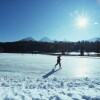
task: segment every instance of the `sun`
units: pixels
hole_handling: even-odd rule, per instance
[[[80,19],[78,24],[79,24],[80,27],[85,27],[87,24],[87,20],[82,18],[83,19]]]
[[[78,26],[81,27],[86,27],[88,23],[88,22],[87,18],[83,17],[79,17],[78,20]]]
[[[88,17],[81,16],[77,16],[77,22],[76,22],[78,27],[80,28],[84,28],[88,25],[89,21],[88,22]]]

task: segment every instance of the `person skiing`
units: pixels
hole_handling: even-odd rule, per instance
[[[57,57],[57,63],[55,65],[55,69],[56,67],[59,63],[59,69],[61,69],[61,55],[60,53]]]

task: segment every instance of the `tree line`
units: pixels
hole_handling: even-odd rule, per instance
[[[0,42],[0,52],[3,53],[47,53],[62,52],[64,54],[65,52],[69,53],[70,52],[79,52],[80,50],[84,50],[84,51],[89,53],[90,52],[95,52],[100,53],[100,41],[92,42],[86,41],[70,42],[65,42],[61,41],[57,42],[59,41],[51,42],[47,42],[31,41],[18,41],[14,42],[4,42],[6,43]]]

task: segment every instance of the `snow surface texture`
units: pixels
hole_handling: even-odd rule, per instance
[[[93,78],[95,79],[87,78],[80,78],[62,79],[54,77],[55,78],[39,79],[35,80],[31,78],[27,77],[23,78],[10,77],[0,76],[0,100],[100,100],[100,78]]]
[[[60,67],[59,66],[54,70],[52,70],[56,62],[56,56],[41,55],[37,55],[25,54],[26,55],[18,54],[0,54],[0,100],[100,100],[100,72],[99,68],[100,64],[100,58],[95,57],[91,58],[87,57],[62,57],[62,69],[57,69]],[[81,70],[80,68],[81,66]]]

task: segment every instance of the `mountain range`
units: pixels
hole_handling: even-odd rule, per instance
[[[39,40],[38,41],[43,42],[53,42],[55,41],[48,38],[49,37],[44,37]],[[31,37],[26,37],[28,38],[24,38],[18,41],[36,41],[38,40],[35,40],[35,39]]]
[[[56,40],[51,40],[51,39],[47,37],[44,37],[39,40],[38,41],[43,42],[54,42]],[[84,41],[94,42],[97,41],[100,41],[100,37],[96,37],[92,38]],[[38,40],[35,40],[35,39],[31,37],[26,37],[28,38],[24,38],[18,41],[36,41]]]
[[[88,40],[91,42],[100,41],[100,37],[96,37]]]

